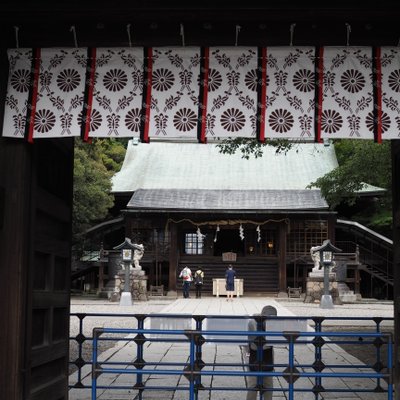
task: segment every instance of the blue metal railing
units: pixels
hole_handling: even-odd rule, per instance
[[[227,387],[205,386],[202,378],[221,376],[258,376],[258,384],[262,383],[262,377],[273,376],[288,382],[286,387],[274,388],[274,391],[283,391],[288,393],[289,399],[293,398],[295,392],[308,392],[316,399],[320,399],[320,393],[329,392],[380,392],[387,393],[387,399],[392,399],[392,335],[381,333],[381,326],[383,321],[393,321],[393,318],[287,317],[239,316],[166,314],[71,314],[79,319],[80,333],[70,340],[77,342],[79,347],[78,358],[70,363],[78,368],[77,381],[69,387],[74,388],[91,388],[93,397],[98,389],[111,389],[111,386],[98,385],[97,378],[104,374],[136,374],[135,385],[112,387],[113,390],[137,390],[139,400],[144,390],[188,390],[191,399],[196,399],[199,391],[210,390],[256,390],[239,385]],[[208,343],[247,346],[249,336],[265,337],[266,332],[247,332],[246,328],[239,330],[213,329],[204,329],[204,325],[214,326],[217,321],[228,320],[231,327],[235,325],[235,321],[245,327],[249,318],[254,318],[261,328],[265,320],[287,323],[312,323],[316,332],[268,332],[268,342],[275,346],[285,346],[288,350],[288,358],[284,363],[274,363],[274,372],[257,372],[248,370],[249,364],[243,361],[231,363],[207,363],[202,360],[203,346]],[[337,342],[343,344],[353,344],[375,346],[375,362],[349,365],[328,364],[324,356],[324,345]],[[167,342],[188,345],[186,362],[145,362],[145,343]],[[121,362],[99,361],[98,346],[102,341],[121,341],[133,342],[136,349],[136,359]],[[113,317],[130,318],[136,327],[128,329],[97,328],[91,337],[84,337],[84,322],[86,318]],[[370,332],[331,332],[323,330],[323,325],[333,320],[347,322],[363,322],[372,321],[376,327]],[[337,377],[344,378],[373,379],[374,385],[363,389],[355,387],[341,388],[324,387],[324,380]],[[189,381],[187,386],[178,385],[154,387],[145,382],[142,378],[151,375],[170,375],[184,377]],[[295,348],[305,344],[314,346],[314,362],[300,365],[295,356]],[[167,326],[169,321],[177,325],[180,320],[187,329],[145,329],[145,322],[159,319]],[[83,384],[82,368],[91,364],[94,381],[90,384]],[[82,344],[93,342],[93,359],[84,359]],[[313,379],[313,386],[301,387],[297,384],[305,378]],[[382,349],[386,345],[387,357],[383,360]]]
[[[263,377],[268,376],[284,378],[288,385],[276,388],[266,387],[263,391],[287,392],[289,400],[293,400],[295,392],[321,393],[319,392],[351,393],[375,392],[372,388],[359,388],[348,383],[349,388],[337,387],[324,388],[322,384],[324,378],[340,378],[364,380],[377,379],[385,379],[387,383],[387,394],[387,399],[393,399],[392,370],[392,340],[390,334],[357,332],[353,333],[329,333],[329,337],[358,337],[379,339],[388,345],[387,372],[367,371],[359,371],[360,366],[325,364],[321,371],[316,371],[315,364],[301,364],[295,360],[295,345],[311,343],[310,338],[322,338],[326,333],[294,332],[268,332],[268,337],[283,337],[284,340],[271,339],[267,341],[273,345],[282,344],[288,345],[288,358],[286,363],[280,364],[273,364],[274,372],[260,372],[248,370],[249,364],[234,364],[239,370],[226,369],[227,365],[223,365],[216,363],[205,363],[201,358],[201,352],[196,351],[197,346],[220,341],[216,339],[203,339],[207,336],[231,336],[230,343],[244,344],[248,342],[247,337],[251,336],[265,338],[266,331],[247,332],[226,331],[166,330],[95,328],[93,334],[93,358],[91,399],[95,400],[97,396],[97,389],[114,389],[125,390],[135,388],[138,392],[140,400],[144,390],[174,390],[187,391],[191,400],[197,399],[199,391],[209,390],[214,391],[248,391],[246,387],[232,385],[228,387],[208,386],[201,383],[201,377],[212,376],[242,377],[249,376]],[[97,351],[98,344],[103,334],[122,334],[123,336],[113,340],[119,340],[127,335],[135,334],[135,337],[125,340],[135,341],[138,348],[145,342],[152,342],[151,335],[180,335],[182,339],[173,339],[174,342],[189,343],[188,362],[176,363],[147,363],[142,360],[137,363],[122,362],[114,363],[99,361]],[[136,383],[132,386],[98,385],[98,379],[101,374],[125,375],[124,374],[136,375]],[[187,385],[148,385],[143,382],[143,376],[183,376],[187,378]],[[311,378],[318,379],[313,388],[295,385],[303,378]],[[333,372],[323,372],[324,368]],[[166,343],[173,340],[165,338]],[[347,372],[352,369],[356,372]],[[214,369],[222,366],[222,369]]]

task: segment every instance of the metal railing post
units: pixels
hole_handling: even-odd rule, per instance
[[[196,323],[196,331],[199,333],[196,335],[195,346],[195,362],[196,368],[199,372],[204,367],[204,363],[202,359],[202,350],[203,340],[202,336],[200,336],[203,329],[203,320],[207,317],[203,315],[197,315],[193,317]],[[195,380],[196,394],[196,400],[198,399],[199,391],[201,387],[201,374],[199,373]]]
[[[137,348],[137,353],[135,365],[136,369],[142,369],[144,366],[143,349],[143,345],[145,341],[144,334],[136,336],[135,341]],[[142,400],[143,390],[143,374],[136,374],[136,385],[139,389],[139,400]],[[137,314],[136,316],[139,330],[144,330],[144,321],[146,316],[142,314]]]
[[[299,372],[295,366],[294,359],[294,343],[298,336],[300,332],[283,332],[283,336],[288,340],[289,347],[288,348],[288,367],[285,369],[286,377],[289,387],[288,393],[289,395],[288,400],[294,400],[294,383],[298,378],[297,374]]]
[[[189,334],[190,344],[190,369],[189,390],[189,400],[195,400],[195,381],[194,377],[195,365],[195,335],[193,331]]]
[[[84,362],[82,355],[83,354],[82,349],[82,345],[83,343],[86,339],[84,335],[83,334],[83,321],[85,317],[85,314],[80,313],[76,315],[79,320],[79,332],[75,339],[78,344],[78,357],[75,361],[75,364],[78,369],[77,376],[78,374],[77,381],[75,387],[83,388],[82,379],[82,368],[85,364],[85,360]]]
[[[322,348],[324,341],[322,337],[315,337],[313,341],[313,345],[315,346],[315,358],[314,362],[313,367],[316,372],[321,372],[323,368],[322,357]],[[320,396],[319,395],[320,391],[322,388],[322,379],[320,376],[316,376],[315,379],[314,390],[314,396],[315,400],[318,400]],[[322,317],[314,317],[313,319],[315,326],[315,332],[319,333],[322,332],[322,323],[325,319]]]
[[[93,331],[93,346],[92,355],[93,353],[92,360],[92,381],[91,394],[91,398],[92,400],[96,400],[97,394],[97,351],[98,337],[99,331],[95,328]]]
[[[394,385],[393,384],[394,378],[393,357],[393,338],[391,334],[387,334],[388,340],[388,349],[387,360],[389,377],[388,382],[388,400],[393,400]]]

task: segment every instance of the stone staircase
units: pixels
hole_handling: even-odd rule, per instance
[[[394,285],[394,282],[393,277],[385,273],[381,270],[371,265],[367,265],[363,264],[359,266],[359,270],[363,270],[367,272],[372,276],[378,279],[379,279],[385,283],[392,286]]]
[[[342,303],[355,303],[356,301],[361,299],[361,296],[357,296],[354,292],[354,291],[350,289],[346,283],[342,282],[337,282],[337,284],[338,296]]]

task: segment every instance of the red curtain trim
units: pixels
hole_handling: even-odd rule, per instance
[[[147,81],[146,94],[145,113],[145,117],[143,134],[142,141],[146,143],[149,143],[150,113],[151,109],[151,102],[152,80],[152,72],[153,66],[152,53],[152,49],[151,47],[147,49]]]
[[[39,79],[41,60],[41,49],[36,48],[33,55],[34,59],[33,68],[33,80],[31,106],[31,110],[29,118],[29,126],[28,135],[27,139],[29,143],[33,143],[33,137],[35,117],[36,111],[38,92]]]
[[[91,141],[89,137],[90,128],[91,114],[92,114],[93,98],[94,85],[96,66],[96,48],[92,48],[90,51],[90,55],[88,60],[89,76],[88,86],[87,101],[85,124],[83,139],[86,143]]]
[[[376,51],[375,58],[376,66],[375,64],[376,70],[376,115],[377,119],[376,124],[376,134],[375,141],[381,144],[382,140],[382,77],[381,54],[381,48],[377,46]]]
[[[260,123],[259,142],[265,142],[265,134],[266,120],[265,122],[266,114],[266,89],[267,69],[267,65],[266,61],[267,57],[267,48],[263,47],[262,49],[261,72],[261,100],[260,119]]]
[[[319,77],[318,84],[318,97],[316,105],[317,109],[317,133],[316,142],[322,142],[321,134],[322,128],[322,123],[321,118],[322,120],[323,98],[323,88],[324,68],[324,64],[323,60],[324,52],[324,47],[320,47],[318,54],[318,73]]]
[[[206,132],[207,111],[208,99],[208,89],[209,67],[209,48],[205,46],[204,51],[204,84],[203,88],[202,109],[202,114],[200,124],[201,122],[201,129],[199,141],[201,143],[207,143]]]

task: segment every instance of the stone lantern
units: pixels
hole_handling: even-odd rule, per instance
[[[122,260],[124,265],[125,273],[125,278],[124,289],[121,294],[120,301],[120,305],[129,306],[133,304],[131,291],[130,288],[130,267],[133,260],[134,251],[136,247],[129,238],[125,238],[124,242],[113,248],[116,250],[121,250]]]
[[[329,291],[329,278],[330,268],[333,262],[333,254],[336,253],[341,252],[341,249],[337,248],[331,243],[329,239],[324,241],[322,245],[315,250],[319,252],[320,262],[324,271],[324,287],[323,294],[320,301],[320,308],[329,309],[334,307],[332,297]]]

